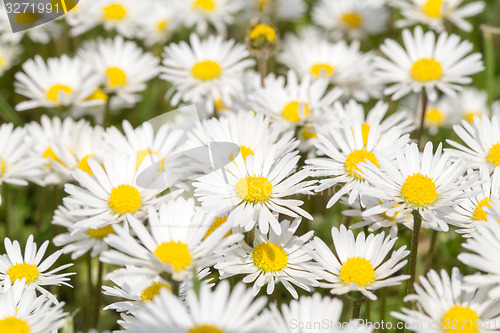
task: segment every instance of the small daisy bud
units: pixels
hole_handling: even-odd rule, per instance
[[[250,29],[247,40],[249,48],[254,54],[269,54],[273,51],[276,46],[278,40],[277,31],[274,27],[268,24],[259,22]]]

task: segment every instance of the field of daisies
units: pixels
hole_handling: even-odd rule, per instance
[[[500,49],[500,0],[133,0],[58,0],[70,10],[55,20],[12,34],[9,18],[22,28],[38,24],[57,0],[29,12],[6,2],[0,3],[0,333],[67,333],[86,332],[173,333],[264,333],[361,332],[483,333],[500,331]]]

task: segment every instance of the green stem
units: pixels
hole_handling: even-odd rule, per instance
[[[426,257],[425,269],[425,273],[429,271],[432,267],[433,258],[436,247],[438,232],[437,230],[433,230],[432,236],[431,237],[431,241],[429,251]]]
[[[101,311],[102,285],[104,270],[104,264],[100,261],[99,260],[98,269],[97,282],[93,292],[95,292],[94,297],[93,314],[93,318],[92,322],[93,324],[92,328],[96,328],[97,329],[99,323],[100,313]]]
[[[265,86],[265,79],[267,75],[267,65],[268,59],[267,55],[261,55],[259,56],[258,57],[258,66],[260,77],[261,83],[261,87],[264,88]]]
[[[92,258],[90,252],[89,252],[86,257],[87,275],[87,298],[85,302],[85,316],[87,328],[87,330],[91,329],[91,318],[93,293],[94,287],[92,281]]]
[[[422,104],[420,124],[418,131],[417,138],[418,147],[420,148],[422,143],[423,136],[425,124],[425,117],[427,108],[428,98],[425,89],[423,89],[421,93],[421,102]]]
[[[495,80],[496,65],[495,52],[495,45],[492,31],[491,27],[483,26],[483,33],[485,53],[485,67],[486,87],[488,94],[488,105],[491,107],[495,98],[495,87],[496,89]]]
[[[44,218],[47,208],[48,199],[51,195],[52,186],[48,185],[43,188],[41,201],[40,204],[38,218],[37,217],[35,229],[37,234],[41,233],[44,222]]]
[[[361,306],[364,300],[364,297],[361,295],[356,295],[353,299],[352,310],[352,314],[351,319],[356,319],[360,318],[360,316]]]
[[[408,280],[407,295],[414,294],[414,285],[416,277],[417,256],[418,252],[419,239],[422,220],[420,213],[416,209],[412,212],[414,219],[412,237],[411,243],[410,256],[409,269],[410,279]],[[409,303],[406,306],[411,309],[413,304]]]

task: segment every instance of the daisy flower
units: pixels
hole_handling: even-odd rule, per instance
[[[246,16],[242,19],[248,20],[253,17],[258,16],[262,11],[266,15],[284,21],[291,21],[293,22],[299,20],[304,17],[304,15],[307,10],[307,5],[304,0],[251,0],[247,1],[243,1],[247,7],[247,11]]]
[[[131,41],[126,41],[123,37],[119,36],[112,39],[106,39],[98,38],[95,42],[94,40],[85,42],[82,48],[78,51],[78,55],[81,59],[90,64],[97,73],[101,74],[104,79],[103,82],[105,92],[109,94],[115,94],[122,99],[130,103],[136,102],[139,98],[136,94],[146,89],[146,82],[159,75],[159,59],[148,52],[144,52],[137,44]]]
[[[483,70],[482,54],[478,53],[469,54],[473,49],[473,45],[468,41],[461,41],[459,36],[454,34],[442,33],[436,38],[436,34],[431,31],[425,33],[421,27],[417,26],[413,34],[408,30],[403,30],[403,38],[404,48],[391,39],[386,39],[380,50],[389,58],[376,57],[375,64],[378,69],[377,75],[383,83],[389,85],[383,92],[387,95],[392,95],[392,100],[397,100],[411,92],[418,93],[425,89],[430,101],[435,101],[438,95],[437,90],[441,91],[447,95],[454,97],[463,86],[472,82],[470,76]]]
[[[146,189],[137,185],[136,180],[137,175],[135,158],[120,154],[113,154],[103,157],[102,164],[90,157],[87,161],[91,174],[79,169],[74,171],[73,176],[79,185],[65,184],[64,189],[69,196],[63,199],[65,205],[75,205],[82,208],[72,210],[70,214],[81,218],[74,226],[78,228],[102,228],[109,225],[125,221],[127,214],[143,220],[149,207],[156,207],[161,203],[168,200],[171,196],[157,197],[164,189]]]
[[[445,31],[445,23],[448,21],[455,25],[460,29],[468,32],[472,31],[473,26],[464,19],[473,17],[483,12],[486,3],[482,1],[474,1],[462,6],[464,0],[392,0],[393,6],[398,7],[401,11],[403,18],[396,22],[396,26],[400,28],[417,24],[426,24],[432,29],[440,32]]]
[[[228,218],[236,225],[241,226],[246,231],[251,231],[257,224],[260,231],[265,234],[269,231],[270,226],[278,236],[282,230],[276,215],[281,214],[293,217],[304,216],[312,221],[312,216],[300,207],[304,202],[294,199],[287,199],[290,195],[299,194],[312,194],[311,190],[315,181],[304,181],[309,175],[309,171],[305,169],[292,173],[300,158],[295,151],[280,158],[276,156],[276,149],[274,145],[266,154],[260,146],[252,155],[248,155],[245,160],[241,153],[223,169],[201,177],[192,185],[196,188],[194,194],[202,204],[202,208],[216,215],[230,211]]]
[[[159,44],[163,44],[168,41],[171,36],[177,29],[181,20],[176,17],[176,13],[171,6],[171,2],[164,2],[150,1],[149,3],[150,7],[147,12],[148,18],[147,20],[140,20],[139,23],[140,31],[137,33],[144,42],[146,46],[150,47]]]
[[[487,165],[491,173],[495,167],[500,166],[500,119],[497,115],[491,118],[485,117],[480,118],[476,116],[472,124],[462,120],[462,124],[453,126],[454,131],[464,143],[466,145],[450,140],[445,141],[457,150],[453,151],[455,155],[465,158],[471,162],[471,167],[476,169],[483,165]]]
[[[447,103],[450,113],[457,114],[459,119],[464,119],[471,123],[474,121],[474,117],[477,116],[480,118],[484,116],[488,116],[490,111],[488,105],[488,95],[486,91],[480,90],[476,88],[472,88],[468,87],[459,92],[455,98],[451,98],[447,97],[444,98],[444,103]]]
[[[425,277],[419,277],[420,284],[415,284],[416,294],[406,296],[404,300],[416,302],[418,310],[402,309],[402,313],[391,312],[392,316],[405,322],[407,328],[411,331],[424,333],[458,332],[475,332],[480,333],[493,332],[489,328],[495,328],[499,324],[500,306],[496,300],[487,296],[488,288],[470,288],[464,284],[464,280],[458,268],[454,267],[450,277],[446,271],[442,270],[440,275],[432,269]]]
[[[360,45],[359,41],[355,41],[348,45],[344,40],[334,43],[324,40],[312,41],[288,35],[283,46],[282,51],[278,56],[279,61],[295,71],[302,77],[309,75],[316,77],[326,77],[337,87],[341,89],[345,97],[353,97],[360,100],[367,101],[370,97],[380,97],[381,87],[373,77],[374,68],[373,63],[374,58],[372,54],[365,54],[360,51]]]
[[[331,31],[333,36],[337,39],[341,39],[343,35],[351,39],[360,39],[364,38],[368,35],[378,34],[385,31],[387,27],[389,16],[389,10],[384,6],[375,2],[363,0],[339,0],[335,1],[321,0],[315,4],[312,13],[313,22],[326,30]]]
[[[28,184],[27,180],[36,180],[42,175],[41,164],[41,159],[33,158],[29,156],[32,145],[26,141],[26,137],[27,133],[25,128],[20,127],[14,128],[13,124],[9,123],[0,125],[0,142],[3,142],[0,146],[0,185],[4,183],[25,186]],[[1,205],[1,196],[0,203]]]
[[[403,260],[410,252],[404,246],[392,252],[397,238],[385,237],[384,233],[366,235],[362,231],[355,238],[351,230],[347,230],[342,224],[339,229],[333,226],[332,231],[333,244],[336,251],[336,256],[324,242],[316,236],[310,243],[312,250],[309,251],[314,260],[318,262],[324,270],[313,271],[326,282],[320,282],[320,286],[324,288],[331,288],[331,293],[339,295],[354,291],[358,291],[371,300],[377,300],[377,296],[371,291],[390,286],[398,285],[403,281],[409,278],[408,274],[390,277],[406,265],[407,260]],[[386,256],[391,252],[390,258],[386,260]]]
[[[0,75],[2,75],[12,67],[17,62],[18,58],[22,51],[22,49],[19,45],[8,43],[0,42]]]
[[[10,332],[15,333],[20,332],[39,333],[56,332],[63,327],[65,321],[64,317],[68,314],[62,311],[63,303],[59,303],[55,304],[44,295],[37,296],[34,285],[25,286],[25,279],[16,280],[12,286],[8,277],[2,291],[0,291],[0,332]]]
[[[333,104],[342,94],[341,90],[337,89],[328,90],[329,81],[325,78],[319,78],[315,79],[311,76],[306,76],[299,81],[296,71],[290,70],[286,78],[281,76],[277,77],[270,73],[266,78],[264,87],[258,87],[252,95],[248,96],[249,102],[255,111],[263,113],[269,116],[277,122],[282,123],[291,128],[308,125],[320,124],[324,122],[325,115],[330,109]]]
[[[500,206],[499,201],[494,201],[491,208],[485,208],[488,214],[488,221],[476,221],[475,225],[476,231],[461,245],[466,249],[473,253],[465,252],[459,254],[457,258],[464,264],[480,271],[485,274],[477,274],[466,276],[465,281],[469,286],[478,287],[486,287],[489,291],[489,296],[493,299],[498,299],[500,296],[500,267],[498,260],[500,253],[498,246],[500,239]]]
[[[224,237],[231,228],[230,223],[223,223],[205,238],[204,238],[212,223],[206,223],[213,218],[195,208],[194,200],[179,198],[160,206],[158,212],[150,208],[148,212],[149,229],[145,227],[143,223],[132,216],[128,214],[128,221],[131,228],[137,236],[138,240],[133,237],[128,230],[118,225],[114,227],[116,234],[110,234],[106,240],[108,244],[113,250],[106,251],[101,256],[101,261],[116,265],[135,265],[158,273],[167,272],[177,281],[184,281],[190,278],[195,270],[213,265],[215,258],[213,253],[237,242],[243,236],[239,234],[232,234]]]
[[[221,281],[213,291],[206,284],[202,284],[198,297],[194,291],[189,291],[185,302],[181,301],[171,293],[163,291],[153,301],[146,304],[144,309],[140,310],[128,324],[127,332],[136,333],[148,332],[152,333],[169,332],[238,332],[247,333],[261,332],[266,318],[259,315],[266,303],[265,297],[254,299],[250,290],[246,290],[243,283],[238,283],[231,291],[228,281]]]
[[[80,210],[84,207],[67,204],[65,205],[61,205],[55,210],[52,222],[52,224],[62,226],[66,228],[68,232],[57,235],[53,240],[54,245],[62,248],[62,253],[71,253],[71,258],[74,260],[82,256],[90,251],[91,257],[97,257],[104,251],[108,249],[107,245],[104,240],[110,233],[114,233],[113,225],[108,225],[98,228],[87,228],[77,227],[77,223],[82,219],[80,217],[72,215],[71,212],[75,210]]]
[[[288,304],[283,304],[280,312],[277,306],[273,303],[270,304],[270,311],[268,312],[271,318],[269,324],[273,332],[288,333],[299,333],[311,330],[311,331],[325,333],[349,333],[347,332],[369,333],[373,332],[373,328],[356,322],[355,320],[351,322],[345,323],[340,322],[343,306],[342,301],[336,298],[322,297],[319,293],[315,293],[311,296],[302,296],[297,300],[293,300]],[[315,329],[321,327],[320,331]]]
[[[394,159],[397,154],[409,140],[409,135],[401,136],[401,132],[396,128],[392,128],[382,136],[381,126],[376,123],[372,126],[363,125],[359,121],[355,120],[351,122],[345,122],[341,128],[331,128],[328,133],[318,135],[318,137],[313,143],[318,150],[320,157],[306,160],[306,164],[311,171],[311,177],[321,177],[319,185],[314,191],[319,192],[339,185],[343,186],[336,191],[327,203],[327,208],[332,207],[344,194],[349,196],[348,204],[352,204],[362,193],[360,186],[366,182],[358,166],[361,162],[370,161],[374,167],[378,167],[381,152]],[[361,197],[361,204],[365,206],[363,199]]]
[[[63,55],[59,58],[50,58],[45,62],[38,54],[34,59],[30,59],[23,64],[23,72],[16,73],[14,85],[17,93],[27,97],[29,100],[21,102],[16,105],[16,110],[21,111],[40,107],[51,108],[74,106],[91,107],[99,104],[100,100],[92,100],[87,98],[98,88],[101,81],[101,76],[93,71],[92,67],[78,58],[70,58],[66,55]]]
[[[164,51],[163,68],[163,74],[159,77],[173,84],[175,92],[172,98],[172,105],[177,105],[180,101],[204,104],[209,113],[213,113],[216,101],[220,98],[225,101],[242,91],[241,77],[244,71],[254,65],[254,60],[248,58],[250,54],[244,45],[238,44],[234,40],[226,41],[220,36],[211,36],[204,40],[195,34],[190,35],[190,45],[184,42],[167,46]]]
[[[71,263],[60,266],[49,271],[52,266],[62,254],[61,250],[55,252],[44,260],[42,260],[49,244],[48,240],[43,243],[37,251],[37,245],[33,239],[33,235],[30,235],[27,241],[23,258],[20,246],[18,241],[12,242],[9,238],[5,238],[4,242],[6,253],[0,256],[0,280],[5,284],[9,281],[13,283],[24,279],[27,285],[35,285],[38,290],[45,294],[51,294],[41,286],[54,285],[58,286],[63,285],[72,286],[66,282],[70,280],[68,276],[76,273],[58,273],[74,264]]]
[[[182,21],[183,25],[189,28],[195,26],[196,33],[200,35],[204,35],[207,33],[209,26],[213,26],[219,35],[226,35],[226,27],[234,22],[234,15],[243,8],[243,1],[219,0],[175,0],[170,4],[179,17],[182,17]]]
[[[313,291],[312,287],[318,286],[317,276],[310,271],[310,267],[316,265],[312,261],[310,255],[305,252],[304,248],[313,235],[313,230],[299,237],[294,235],[302,219],[298,218],[291,223],[287,219],[281,222],[282,233],[278,235],[271,229],[268,235],[257,232],[252,247],[242,240],[239,245],[223,255],[215,266],[221,273],[221,278],[227,278],[235,275],[244,274],[243,283],[253,283],[253,295],[257,295],[261,288],[267,285],[266,292],[269,296],[274,292],[276,283],[281,283],[295,299],[299,296],[293,285],[297,286],[307,291]]]
[[[496,167],[492,175],[491,176],[487,166],[481,165],[479,169],[480,178],[472,187],[473,196],[468,197],[463,200],[455,207],[456,211],[454,214],[450,215],[450,223],[462,229],[455,230],[465,237],[470,237],[477,231],[475,226],[477,221],[488,221],[488,215],[485,211],[486,208],[491,207],[492,202],[500,202],[500,168]],[[470,172],[476,172],[471,170],[470,170]]]
[[[3,14],[5,15],[0,15],[0,42],[5,42],[15,44],[20,44],[23,38],[26,36],[31,40],[36,43],[43,44],[48,44],[52,40],[56,40],[60,38],[62,31],[62,26],[55,22],[46,22],[43,24],[37,26],[36,29],[29,29],[13,33],[11,25],[7,15]]]
[[[477,179],[473,176],[469,177],[463,177],[469,163],[463,160],[452,161],[449,151],[442,152],[441,143],[433,155],[433,144],[429,141],[425,146],[423,153],[420,153],[417,144],[407,145],[403,151],[398,154],[394,163],[381,154],[379,158],[380,168],[371,162],[357,165],[371,186],[362,188],[365,194],[383,202],[367,209],[362,215],[369,216],[384,213],[391,217],[397,214],[405,215],[417,210],[423,221],[427,222],[430,228],[444,231],[448,231],[448,216],[454,212],[454,207],[463,199],[469,196],[471,192],[463,192]]]

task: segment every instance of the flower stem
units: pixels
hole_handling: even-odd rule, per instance
[[[420,232],[422,220],[420,213],[416,210],[412,212],[414,219],[412,237],[411,243],[409,269],[410,279],[408,280],[407,295],[414,294],[414,285],[416,277],[416,270],[418,249]],[[411,309],[413,304],[409,303],[406,306]]]
[[[267,75],[267,65],[268,59],[267,55],[261,55],[257,57],[258,59],[258,67],[260,75],[261,85],[262,88],[266,87],[265,86],[265,79]]]
[[[361,306],[364,300],[364,297],[361,295],[356,295],[353,299],[352,310],[352,314],[351,319],[356,319],[360,318],[360,316]]]
[[[433,258],[436,247],[438,231],[434,229],[431,237],[431,241],[429,251],[426,258],[425,268],[424,272],[426,273],[427,272],[431,269],[432,265]]]
[[[104,264],[100,261],[99,260],[98,269],[97,280],[96,284],[94,288],[94,295],[93,316],[92,320],[93,326],[92,328],[96,328],[97,329],[99,322],[99,320],[101,309],[102,284],[104,271]]]
[[[495,83],[496,77],[495,73],[496,71],[495,45],[493,37],[494,30],[490,27],[482,25],[485,53],[485,66],[486,68],[485,73],[486,83],[486,87],[488,94],[488,104],[491,109],[491,107],[495,97],[495,91],[496,87]]]
[[[422,106],[421,113],[420,126],[418,130],[417,139],[418,147],[420,148],[422,143],[423,135],[425,124],[425,118],[427,107],[428,102],[428,98],[425,89],[423,89],[421,95],[421,108]]]

